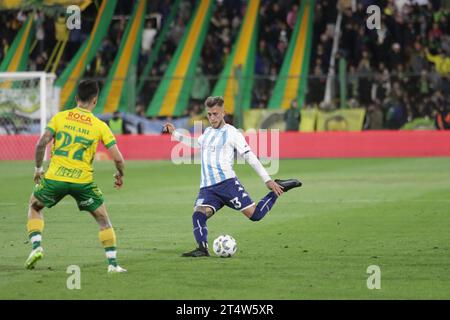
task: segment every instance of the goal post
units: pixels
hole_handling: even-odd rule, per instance
[[[34,150],[34,144],[30,145],[30,141],[34,141],[36,136],[42,135],[50,118],[58,111],[59,99],[59,89],[54,87],[55,75],[50,73],[40,72],[0,72],[0,137],[3,143],[1,152],[0,160],[29,159],[28,153],[30,148]]]

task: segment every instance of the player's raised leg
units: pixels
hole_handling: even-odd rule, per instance
[[[193,251],[187,252],[182,254],[183,257],[197,257],[210,256],[208,249],[208,244],[207,240],[208,232],[206,221],[210,217],[215,213],[212,208],[205,206],[197,206],[192,217],[193,223],[193,231],[195,239],[198,244],[198,248],[194,249]]]
[[[259,201],[257,205],[253,205],[241,211],[251,220],[255,222],[263,219],[266,214],[271,210],[275,203],[278,197],[277,192],[275,187],[275,191],[271,191],[264,197]],[[296,179],[290,179],[286,180],[275,180],[275,182],[270,181],[269,183],[275,183],[282,187],[283,192],[287,192],[289,190],[293,188],[299,187],[303,184]],[[273,190],[275,186],[269,185],[267,186]]]
[[[41,202],[32,195],[31,196],[29,204],[28,216],[27,229],[29,238],[32,245],[32,250],[28,258],[25,263],[25,267],[28,269],[33,269],[37,261],[43,258],[43,249],[41,243],[42,239],[42,235],[44,227],[44,222],[42,212],[41,212],[44,206]]]
[[[251,206],[241,211],[251,220],[255,222],[259,221],[264,218],[264,217],[271,209],[275,203],[278,197],[274,192],[270,192],[257,203],[259,204],[254,204]]]
[[[117,254],[116,235],[107,213],[106,206],[103,204],[99,207],[90,213],[95,219],[99,226],[99,238],[101,243],[105,250],[106,255],[108,262],[108,273],[117,273],[126,272],[127,270],[121,267],[117,263]]]

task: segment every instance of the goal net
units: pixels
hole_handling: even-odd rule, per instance
[[[37,137],[43,133],[49,120],[58,110],[58,103],[59,97],[53,85],[55,75],[42,72],[16,72],[14,73],[0,73],[0,160],[30,159],[30,150],[32,156]]]

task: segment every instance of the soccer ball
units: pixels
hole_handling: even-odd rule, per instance
[[[221,257],[230,257],[235,254],[235,253],[237,249],[237,245],[236,241],[232,236],[228,235],[221,235],[215,239],[213,243],[213,249],[216,255],[220,256]]]

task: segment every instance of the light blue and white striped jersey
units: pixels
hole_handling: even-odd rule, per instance
[[[200,188],[214,185],[228,179],[236,177],[236,175],[233,169],[234,157],[234,150],[238,151],[238,154],[242,155],[250,151],[250,149],[244,137],[233,125],[225,124],[222,128],[218,129],[208,127],[202,135],[197,139],[201,149],[201,177]]]

